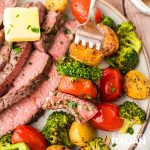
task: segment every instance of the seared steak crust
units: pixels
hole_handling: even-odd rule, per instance
[[[7,62],[8,64],[10,53],[10,51],[9,44],[6,43],[0,50],[0,69],[1,71],[6,64]]]

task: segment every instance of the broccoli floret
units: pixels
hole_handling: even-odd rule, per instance
[[[102,73],[102,70],[100,68],[96,67],[91,67],[87,66],[84,64],[77,61],[76,61],[70,57],[68,57],[70,56],[66,57],[58,61],[56,65],[58,73],[58,74],[63,75],[64,75],[76,78],[81,78],[88,79],[94,82],[98,81],[101,77]]]
[[[5,135],[0,138],[0,144],[3,145],[7,144],[11,144],[11,139],[12,133],[8,133],[10,134]]]
[[[135,124],[139,124],[139,125],[143,124],[146,119],[146,114],[144,110],[139,107],[136,103],[128,101],[124,102],[121,106],[120,104],[120,115],[123,120],[124,118],[124,123],[121,129],[120,130],[121,133],[128,133],[133,134],[134,132],[133,128],[131,127]]]
[[[139,40],[135,32],[134,33],[135,27],[132,22],[128,21],[130,22],[124,22],[120,24],[117,28],[117,32],[116,32],[119,38],[119,42],[121,46],[129,47],[134,50],[138,53],[140,52],[142,44],[141,40]]]
[[[56,111],[58,112],[53,112],[48,118],[47,122],[42,131],[43,134],[47,140],[49,144],[58,144],[60,143],[64,145],[69,147],[73,145],[72,144],[69,138],[69,129],[72,123],[75,119],[72,115],[62,111]]]
[[[0,144],[0,150],[30,150],[30,149],[26,143],[22,142],[20,143],[14,144],[10,144],[8,143],[4,146],[5,145],[1,146]]]
[[[122,47],[124,46],[120,47],[120,50],[114,55],[110,57],[106,58],[106,60],[110,65],[111,67],[119,69],[123,74],[124,74],[133,69],[137,66],[139,58],[138,59],[138,54],[133,50],[129,47]]]
[[[93,139],[92,141],[88,143],[87,147],[83,148],[85,150],[110,150],[110,148],[105,144],[104,143],[102,138],[100,137]]]
[[[105,59],[109,63],[111,67],[115,68],[120,69],[120,71],[124,74],[129,71],[133,69],[137,66],[138,62],[138,54],[140,51],[142,44],[140,40],[138,38],[135,32],[134,31],[135,28],[132,22],[124,22],[119,25],[118,25],[116,33],[117,33],[119,40],[119,48],[115,55],[111,56]]]
[[[114,21],[109,17],[107,16],[103,16],[102,19],[102,21],[101,21],[103,24],[108,26],[114,30],[116,30],[116,25]]]

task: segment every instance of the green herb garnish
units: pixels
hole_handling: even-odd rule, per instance
[[[64,21],[68,21],[68,15],[66,14],[63,15]]]
[[[18,54],[23,50],[18,46],[17,46],[12,43],[11,43],[10,47],[13,51],[14,50],[15,53]]]
[[[89,111],[89,109],[87,105],[85,108],[86,111]]]
[[[11,30],[10,27],[7,33],[7,36],[10,32]]]
[[[132,134],[130,135],[134,134],[134,130],[133,127],[129,127],[127,131],[127,133]]]
[[[41,32],[40,31],[40,29],[38,28],[33,27],[32,29],[31,27],[32,32],[37,33]]]
[[[115,92],[116,90],[117,89],[113,87],[112,90],[112,92]]]
[[[16,17],[17,18],[21,15],[17,14]]]
[[[72,101],[73,102],[69,102],[68,105],[70,108],[75,109],[77,108],[78,104],[76,102]]]
[[[116,147],[118,145],[115,143],[111,145],[113,146],[111,147]]]
[[[27,29],[30,29],[31,27],[31,25],[29,25],[28,24]]]
[[[64,33],[67,34],[71,34],[71,33],[70,29],[69,29],[65,27],[64,29]]]

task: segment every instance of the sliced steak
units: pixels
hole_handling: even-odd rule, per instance
[[[40,40],[33,42],[34,48],[42,52],[47,52],[49,49],[51,45],[54,38],[54,36],[52,35],[45,35],[43,32],[42,35],[40,39]]]
[[[17,0],[0,0],[0,27],[2,25],[3,19],[4,9],[10,7],[15,7],[17,4]]]
[[[34,93],[33,93],[29,96],[23,99],[16,104],[11,107],[10,108],[5,110],[4,112],[0,114],[0,137],[14,130],[17,126],[26,124],[30,122],[34,117],[37,113],[39,113],[45,100],[48,95],[49,91],[54,91],[58,86],[59,81],[60,83],[60,78],[57,73],[56,69],[56,65],[55,67],[54,63],[49,74],[49,79],[42,82],[42,83]]]
[[[44,5],[40,2],[35,3],[35,4],[32,2],[28,2],[26,3],[22,6],[27,8],[32,7],[37,7],[39,11],[39,16],[40,26],[42,24],[46,15],[46,9]]]
[[[57,27],[58,29],[63,23],[62,17],[63,15],[55,11],[49,11],[45,18],[45,20],[43,24],[42,25],[42,30],[44,30],[44,33],[48,34],[49,33],[54,30],[59,30],[55,28]]]
[[[35,89],[39,84],[43,79],[44,81],[44,72],[48,67],[50,63],[49,57],[47,54],[39,52],[38,50],[34,50],[31,55],[26,63],[26,64],[23,68],[21,72],[18,76],[13,83],[13,86],[7,94],[0,98],[0,112],[1,112],[5,109],[9,107],[13,104],[17,102],[28,95],[30,95]]]
[[[43,109],[47,110],[51,109],[55,110],[56,109],[67,109],[75,116],[77,121],[81,123],[84,123],[91,119],[98,111],[96,106],[93,103],[83,100],[72,95],[67,94],[55,91],[51,92],[50,91],[49,95],[46,99],[46,100],[43,105]]]
[[[54,41],[54,42],[50,48],[49,50],[49,54],[51,54],[51,55],[55,60],[59,60],[61,58],[67,53],[69,46],[71,43],[73,39],[75,32],[76,26],[78,25],[78,21],[74,20],[72,20],[65,23],[65,24],[56,35]]]
[[[7,62],[8,64],[10,53],[10,51],[9,44],[5,44],[0,50],[0,69],[1,71],[6,64]]]
[[[1,47],[2,46],[3,46],[5,38],[4,32],[3,28],[1,31],[0,29],[0,49]]]
[[[13,80],[15,79],[22,69],[22,68],[24,65],[29,55],[32,48],[31,44],[27,42],[21,42],[23,43],[18,43],[15,45],[21,48],[21,52],[16,54],[17,53],[13,50],[11,50],[9,61],[4,67],[2,71],[0,71],[0,95],[3,95],[10,86]]]
[[[54,39],[54,36],[60,27],[63,23],[62,14],[58,13],[54,11],[49,11],[42,26],[42,28],[43,32],[40,40],[33,42],[34,48],[38,50],[43,52],[47,52],[49,49]]]

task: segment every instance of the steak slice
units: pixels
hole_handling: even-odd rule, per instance
[[[54,43],[52,45],[49,50],[49,55],[50,53],[52,57],[57,61],[64,56],[65,56],[72,41],[75,33],[76,26],[78,25],[78,21],[74,20],[72,20],[65,23],[65,24],[56,35],[54,41]]]
[[[58,84],[60,81],[60,77],[58,76],[55,64],[53,64],[50,72],[49,73],[49,79],[42,82],[42,83],[34,93],[33,93],[29,96],[23,99],[0,114],[0,137],[14,130],[17,126],[26,124],[30,122],[34,118],[37,113],[39,113],[45,100],[45,99],[48,95],[49,91],[53,91],[57,88]]]
[[[42,52],[47,52],[49,49],[51,45],[54,38],[54,36],[52,35],[47,35],[43,33],[42,34],[42,35],[40,39],[40,40],[33,42],[34,48]]]
[[[2,71],[0,71],[0,96],[4,94],[7,91],[11,84],[14,79],[15,79],[22,69],[22,68],[24,65],[29,55],[32,48],[31,44],[27,42],[21,42],[23,43],[18,43],[15,45],[21,48],[21,52],[19,53],[17,53],[13,50],[11,50],[10,55],[9,61],[4,67]]]
[[[58,13],[54,11],[49,11],[45,18],[45,20],[42,26],[42,28],[43,32],[40,40],[33,42],[34,48],[42,52],[47,52],[49,49],[53,41],[54,37],[54,36],[59,28],[63,23],[62,18],[62,14]]]
[[[20,73],[13,83],[13,87],[11,88],[7,94],[0,98],[0,112],[1,112],[5,109],[9,107],[15,103],[16,103],[20,100],[28,95],[30,95],[35,89],[40,82],[41,84],[42,78],[44,81],[44,72],[48,67],[50,63],[49,58],[49,57],[47,54],[39,52],[40,51],[36,50],[32,52],[31,55]]]
[[[35,4],[32,2],[28,2],[26,3],[22,6],[27,8],[32,7],[37,7],[39,12],[39,20],[41,26],[43,22],[46,15],[46,9],[44,5],[40,2],[35,3]]]
[[[10,53],[10,49],[8,44],[5,44],[0,50],[0,69],[1,71],[6,64],[7,62],[8,64]]]
[[[58,109],[67,109],[75,116],[76,120],[80,123],[84,123],[91,119],[98,111],[96,106],[93,103],[83,100],[72,95],[67,94],[55,91],[51,92],[50,92],[48,97],[47,97],[45,102],[44,103],[42,107],[46,110],[53,109],[53,110]]]
[[[3,46],[5,38],[4,32],[3,28],[1,31],[0,29],[0,49],[1,47],[2,46]]]
[[[17,0],[0,0],[0,27],[2,25],[3,19],[4,9],[10,7],[15,7],[17,4]]]
[[[42,25],[42,30],[44,30],[44,33],[48,34],[52,31],[55,30],[59,30],[55,28],[59,28],[63,23],[63,18],[62,20],[63,15],[62,14],[55,11],[49,11],[45,18],[45,20]]]

